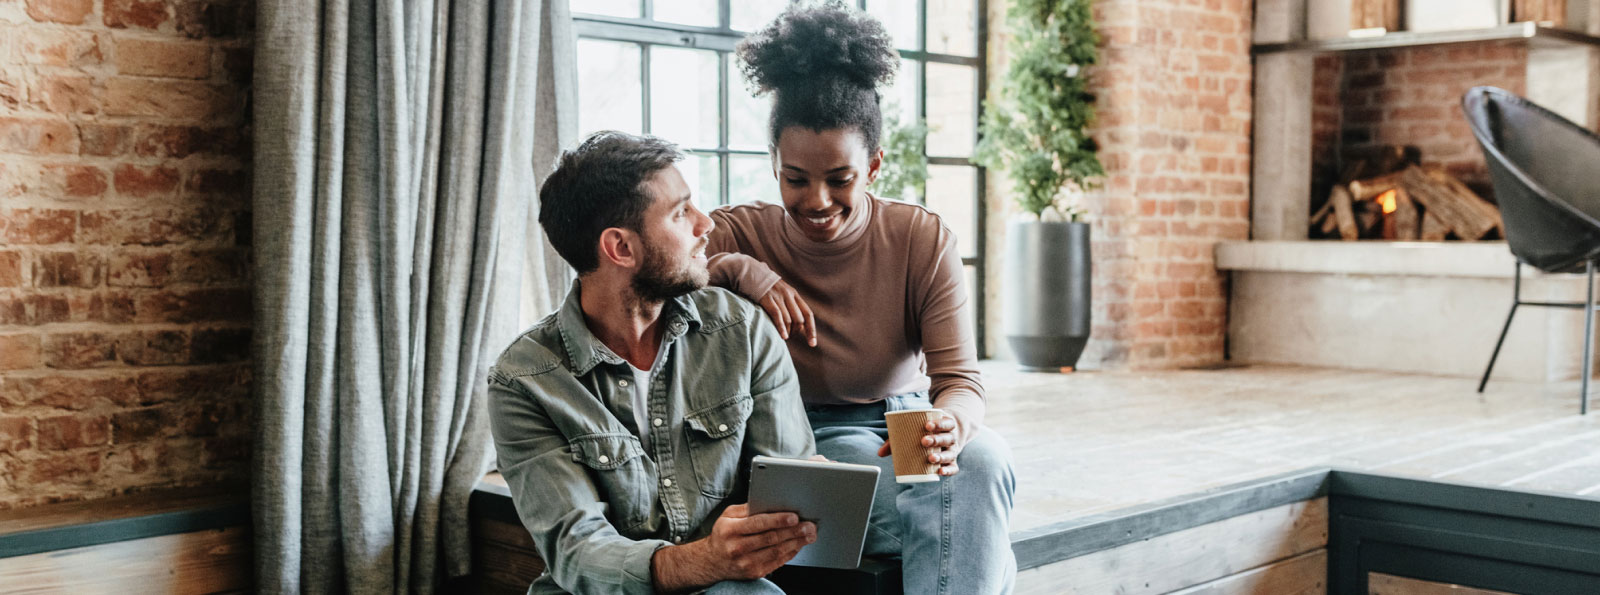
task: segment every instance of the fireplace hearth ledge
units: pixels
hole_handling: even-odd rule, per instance
[[[1308,240],[1304,241],[1256,241],[1219,243],[1215,252],[1218,269],[1311,273],[1439,276],[1509,278],[1514,274],[1514,260],[1504,241],[1470,242],[1426,242]],[[1538,270],[1524,267],[1524,277],[1543,275]]]
[[[1229,357],[1237,362],[1291,364],[1454,376],[1474,378],[1481,374],[1510,306],[1515,262],[1504,242],[1256,241],[1218,243],[1215,252],[1217,268],[1230,272],[1228,339]],[[1583,321],[1579,310],[1520,308],[1495,369],[1494,380],[1544,382],[1576,379],[1579,371]],[[1583,275],[1552,275],[1523,267],[1524,300],[1582,301]]]

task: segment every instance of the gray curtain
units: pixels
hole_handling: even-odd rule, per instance
[[[486,1],[260,0],[257,11],[254,117],[255,144],[253,238],[257,282],[255,328],[257,424],[253,503],[258,588],[263,592],[429,593],[446,577],[468,572],[467,498],[492,459],[484,405],[485,370],[519,329],[523,309],[549,311],[569,274],[553,258],[533,221],[537,184],[575,128],[574,49],[566,0]]]

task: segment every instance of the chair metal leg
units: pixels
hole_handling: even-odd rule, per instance
[[[1584,305],[1585,315],[1583,358],[1581,367],[1580,410],[1580,415],[1586,415],[1588,411],[1589,395],[1589,385],[1593,364],[1593,350],[1594,340],[1593,331],[1595,310],[1594,295],[1595,273],[1595,261],[1588,261],[1586,265],[1586,297]]]
[[[1482,393],[1490,376],[1508,331],[1520,303],[1520,273],[1521,263],[1519,260],[1515,265],[1514,290],[1514,299],[1508,315],[1480,383],[1477,392]]]

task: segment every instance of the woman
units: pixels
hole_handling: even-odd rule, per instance
[[[1007,535],[1014,483],[1008,447],[983,426],[984,393],[978,372],[961,263],[954,236],[937,215],[918,205],[880,199],[866,192],[882,165],[878,87],[891,81],[900,61],[883,26],[869,16],[832,4],[793,6],[764,29],[743,41],[737,49],[743,72],[760,93],[773,94],[769,146],[783,204],[759,203],[724,208],[711,213],[716,226],[710,236],[712,282],[760,302],[788,342],[820,453],[833,460],[883,467],[867,545],[868,554],[901,554],[906,593],[1008,593],[1016,570]],[[884,412],[931,406],[947,413],[942,421],[928,424],[922,444],[940,448],[929,460],[941,465],[939,483],[896,484],[888,453]]]

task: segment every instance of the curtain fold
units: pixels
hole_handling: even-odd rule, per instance
[[[255,170],[253,241],[257,281],[255,327],[257,430],[253,499],[258,588],[264,592],[433,592],[442,578],[469,572],[467,497],[492,460],[484,403],[486,369],[524,323],[554,307],[571,275],[538,231],[535,189],[575,131],[574,44],[565,0],[376,2],[357,0],[260,0],[258,4],[254,104]]]

